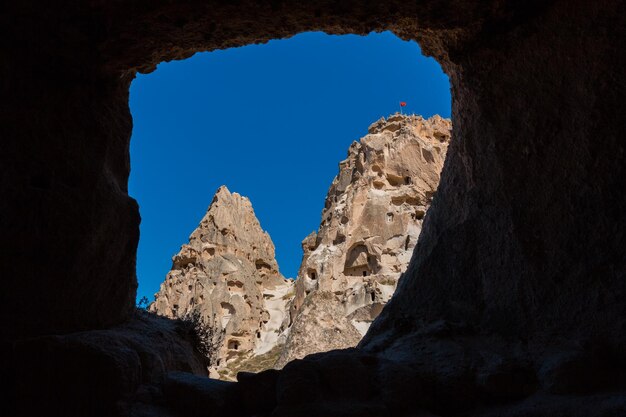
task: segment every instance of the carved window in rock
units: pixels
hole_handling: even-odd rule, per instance
[[[234,292],[243,293],[243,288],[244,284],[240,281],[236,280],[228,280],[227,283],[228,291],[230,292]]]
[[[309,269],[307,273],[308,277],[312,280],[316,280],[317,279],[317,275],[316,270],[312,269]]]
[[[233,305],[229,303],[223,302],[221,304],[222,313],[221,322],[222,329],[225,329],[227,325],[231,319],[233,315],[235,315],[236,311]]]
[[[262,259],[257,259],[255,262],[255,266],[257,270],[262,277],[270,275],[272,268],[270,264],[266,262]]]
[[[397,176],[393,174],[389,173],[388,173],[386,177],[389,184],[394,187],[398,187],[399,186],[406,181],[405,179],[400,176]]]
[[[368,248],[363,244],[357,244],[348,251],[344,267],[344,275],[351,276],[368,276],[372,273],[376,263],[376,257],[370,254]]]
[[[241,343],[237,340],[229,340],[228,344],[227,346],[229,350],[239,350],[240,344]]]
[[[214,257],[216,251],[214,247],[204,247],[202,251],[202,257],[205,261]]]
[[[386,219],[387,223],[392,223],[394,219],[394,214],[392,213],[387,213],[386,215]]]
[[[333,245],[338,245],[343,243],[346,241],[346,237],[342,234],[341,233],[337,233],[335,238],[333,241]]]

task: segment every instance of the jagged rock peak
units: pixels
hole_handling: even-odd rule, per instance
[[[396,113],[386,117],[382,117],[368,127],[368,134],[380,133],[385,131],[396,132],[408,127],[423,129],[422,134],[427,135],[439,135],[439,140],[444,141],[449,140],[449,135],[441,135],[439,131],[446,128],[451,129],[451,121],[438,115],[434,115],[427,119],[420,115],[412,114],[408,115]]]
[[[200,248],[205,252],[229,253],[245,257],[250,261],[254,262],[267,269],[273,274],[278,274],[278,267],[275,257],[275,248],[269,235],[262,228],[255,214],[250,200],[236,193],[231,193],[226,186],[220,186],[216,192],[209,207],[198,228],[191,234],[189,245]],[[176,263],[176,256],[173,261]]]
[[[275,249],[270,237],[261,227],[249,199],[229,190],[224,185],[217,190],[207,211],[199,225],[190,236],[189,240],[173,258],[173,265],[149,309],[163,316],[194,320],[207,337],[206,354],[211,363],[210,372],[212,376],[231,380],[237,370],[255,370],[248,363],[250,359],[265,356],[284,341],[288,307],[292,293],[293,281],[285,279],[280,273],[275,257]]]
[[[347,158],[339,163],[339,172],[331,184],[326,199],[319,230],[306,237],[302,243],[303,257],[296,284],[296,295],[290,311],[293,323],[288,339],[280,358],[279,365],[312,353],[355,346],[394,293],[400,275],[406,269],[421,231],[423,219],[437,188],[451,133],[451,121],[436,115],[426,119],[421,116],[395,114],[371,124],[367,135],[350,146]]]

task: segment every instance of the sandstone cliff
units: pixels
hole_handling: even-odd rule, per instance
[[[370,126],[367,135],[350,146],[347,159],[339,163],[339,172],[331,184],[326,200],[319,231],[306,237],[302,244],[304,253],[296,284],[296,295],[291,307],[292,326],[278,364],[283,365],[289,361],[312,353],[355,346],[381,311],[394,292],[401,273],[405,271],[420,233],[423,219],[437,188],[451,133],[451,122],[438,116],[424,119],[420,116],[395,114],[386,119],[382,118]]]
[[[279,336],[285,337],[285,330],[288,323],[288,304],[293,293],[293,281],[285,279],[279,272],[275,256],[275,248],[268,234],[262,229],[249,200],[223,187],[218,189],[208,210],[189,240],[173,258],[173,265],[149,309],[153,312],[167,317],[189,319],[196,321],[208,336],[208,356],[211,361],[210,374],[231,380],[237,370],[255,370],[257,365],[248,363],[250,358],[262,359],[266,356],[275,356],[272,365],[276,358],[276,346],[280,344]]]
[[[318,352],[355,346],[393,294],[400,276],[407,266],[421,230],[422,222],[438,183],[450,136],[451,122],[438,116],[426,118],[396,114],[370,125],[367,136],[350,146],[347,159],[339,163],[339,173],[333,181],[326,198],[319,230],[306,237],[302,243],[303,257],[295,285],[281,276],[274,255],[274,247],[268,234],[262,230],[248,199],[220,187],[200,224],[173,260],[173,266],[150,308],[153,312],[170,317],[195,319],[210,335],[211,376],[233,380],[239,370],[257,371],[286,364],[290,360]]]

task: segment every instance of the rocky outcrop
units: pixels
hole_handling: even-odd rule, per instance
[[[1,370],[3,377],[10,378],[15,382],[2,395],[8,400],[3,411],[4,416],[37,416],[45,404],[65,404],[62,408],[48,407],[50,414],[56,416],[70,415],[85,416],[101,415],[106,416],[126,415],[130,408],[141,409],[144,403],[150,404],[147,408],[154,408],[154,403],[161,393],[161,386],[165,381],[169,372],[178,371],[206,377],[206,358],[201,354],[194,329],[182,320],[171,320],[137,309],[131,320],[122,325],[107,329],[79,332],[66,335],[50,335],[22,340],[10,346],[13,361]],[[57,384],[61,376],[65,380],[65,384]],[[2,357],[7,357],[8,352],[2,351]]]
[[[192,319],[208,332],[210,343],[206,353],[211,360],[211,376],[234,380],[237,371],[267,369],[313,353],[356,346],[394,292],[401,273],[406,269],[419,236],[423,220],[437,187],[451,132],[451,122],[438,116],[425,120],[421,116],[396,114],[370,125],[367,135],[350,146],[347,159],[339,163],[340,172],[330,185],[319,231],[306,237],[302,244],[304,254],[295,286],[279,274],[270,236],[262,230],[249,201],[220,187],[200,224],[173,260],[173,265],[149,310],[168,317]]]
[[[291,363],[274,387],[282,415],[355,415],[364,399],[350,382],[364,382],[371,406],[405,410],[392,415],[428,414],[454,403],[458,409],[441,415],[574,416],[624,415],[626,298],[624,249],[626,229],[624,114],[626,89],[622,80],[626,62],[624,1],[445,1],[253,2],[146,1],[142,2],[66,2],[63,8],[52,2],[28,0],[3,4],[3,63],[0,67],[4,107],[0,115],[3,150],[0,154],[0,224],[4,282],[0,305],[4,322],[0,339],[16,349],[2,357],[2,367],[17,365],[21,395],[9,398],[8,408],[23,407],[25,397],[38,412],[8,412],[14,415],[87,415],[73,408],[81,393],[119,386],[119,379],[107,374],[80,379],[65,369],[77,369],[89,358],[70,348],[53,352],[45,363],[63,363],[62,372],[23,372],[17,339],[105,328],[131,320],[136,291],[135,260],[140,218],[137,203],[128,195],[129,151],[132,123],[128,105],[128,89],[136,71],[152,71],[160,61],[189,57],[193,53],[268,41],[312,30],[338,34],[391,30],[402,38],[419,42],[423,53],[435,58],[450,77],[454,131],[440,185],[405,277],[358,349],[345,352],[338,362],[330,355]],[[107,415],[117,395],[101,401],[91,415]],[[135,378],[133,368],[119,367],[122,378]],[[490,395],[472,396],[479,381]],[[15,387],[15,374],[2,372]],[[381,367],[392,356],[397,366]],[[132,395],[133,385],[124,385],[125,395]],[[386,415],[377,409],[368,415]],[[42,397],[39,392],[61,393]],[[549,394],[552,385],[560,394]]]
[[[319,230],[308,236],[302,244],[304,254],[296,283],[296,296],[290,312],[293,324],[279,363],[284,366],[288,361],[313,353],[355,346],[381,311],[394,292],[401,272],[405,271],[421,231],[423,219],[437,188],[451,133],[451,121],[437,116],[426,119],[413,115],[395,114],[371,124],[366,136],[350,146],[347,158],[339,163],[339,172],[331,184],[325,203]]]
[[[212,376],[233,379],[237,371],[246,370],[266,357],[275,354],[277,346],[284,342],[285,332],[288,322],[289,303],[292,295],[293,281],[285,279],[279,272],[275,256],[275,249],[269,235],[263,231],[248,199],[230,191],[223,185],[217,191],[205,215],[189,240],[173,258],[173,265],[149,309],[162,316],[192,320],[206,338],[206,354],[211,362],[209,371]]]

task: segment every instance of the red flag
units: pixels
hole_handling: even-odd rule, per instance
[[[407,103],[403,101],[401,101],[400,104],[401,107],[405,107]]]

